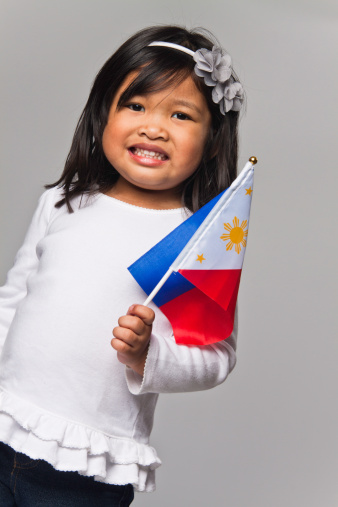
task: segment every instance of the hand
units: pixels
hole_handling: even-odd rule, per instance
[[[119,318],[118,323],[119,325],[113,329],[113,333],[114,337],[111,342],[112,347],[117,351],[117,357],[120,362],[128,366],[141,375],[143,375],[152,328],[152,324],[156,315],[153,310],[143,305],[132,305],[128,310],[127,314]]]

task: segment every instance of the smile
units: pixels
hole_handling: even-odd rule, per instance
[[[162,161],[164,161],[168,159],[168,157],[164,154],[156,151],[139,148],[135,147],[131,147],[130,150],[132,154],[138,157],[146,158],[151,159]]]

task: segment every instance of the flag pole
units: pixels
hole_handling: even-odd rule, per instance
[[[177,263],[178,258],[177,258],[165,274],[154,288],[147,298],[143,304],[143,306],[148,306],[148,305],[153,299],[157,294],[167,280],[173,272],[177,270],[177,267],[175,270],[175,266]],[[252,166],[256,164],[257,162],[257,158],[253,156],[248,161],[251,165]],[[247,168],[245,166],[243,170]]]
[[[156,295],[169,277],[172,273],[173,271],[173,267],[170,267],[168,270],[149,295],[143,304],[144,306],[148,306],[148,305]]]

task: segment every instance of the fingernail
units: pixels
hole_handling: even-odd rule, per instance
[[[136,305],[131,305],[128,310],[128,312],[132,312],[134,310],[135,306]]]

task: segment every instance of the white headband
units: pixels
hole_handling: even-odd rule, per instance
[[[196,75],[203,78],[206,85],[213,87],[212,94],[212,100],[219,105],[221,113],[224,115],[231,110],[236,111],[240,111],[244,98],[244,91],[241,83],[235,80],[232,74],[231,58],[229,54],[223,52],[221,48],[214,46],[211,51],[205,48],[201,48],[195,52],[183,46],[174,43],[159,41],[154,41],[147,46],[156,46],[172,48],[190,54],[196,63],[194,70]]]
[[[160,46],[167,47],[179,50],[188,54],[193,57],[194,57],[195,52],[183,46],[173,43],[157,41],[151,43],[147,46]]]

